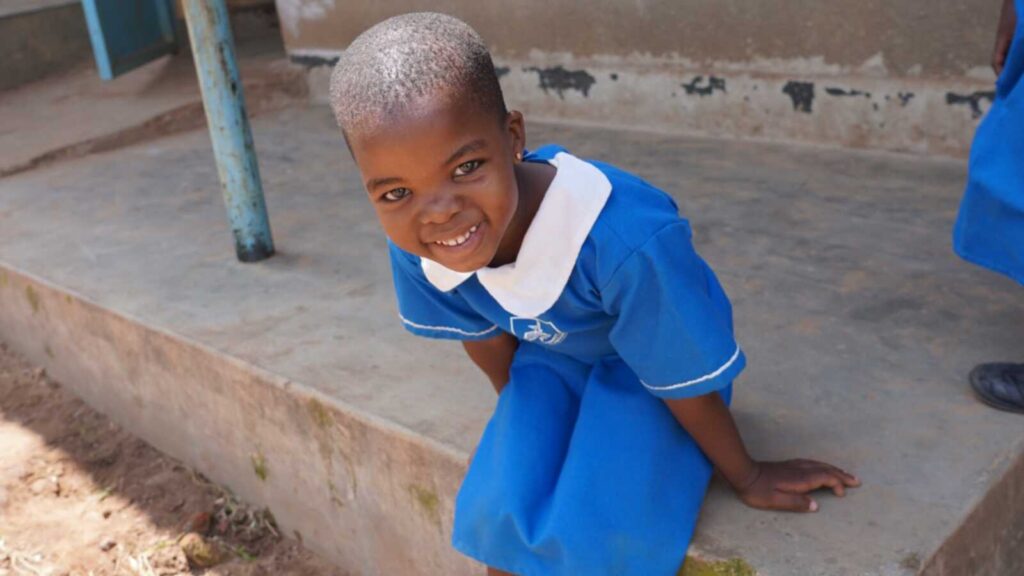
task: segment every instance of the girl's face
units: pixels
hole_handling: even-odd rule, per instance
[[[515,170],[516,156],[523,151],[525,135],[522,114],[511,111],[503,121],[477,104],[464,102],[444,103],[431,99],[385,123],[371,133],[350,135],[349,144],[362,175],[367,192],[386,234],[402,250],[437,262],[454,271],[469,272],[485,267],[493,261],[517,212],[519,195]]]

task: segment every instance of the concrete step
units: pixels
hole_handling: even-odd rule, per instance
[[[448,547],[454,494],[495,398],[457,346],[405,335],[396,318],[382,235],[327,108],[291,108],[255,120],[254,128],[278,255],[261,264],[235,262],[207,133],[199,130],[0,179],[0,337],[138,435],[274,512],[283,527],[355,575],[465,575],[483,573]],[[832,461],[858,473],[866,485],[843,500],[821,496],[822,511],[812,515],[771,514],[747,509],[717,484],[710,493],[691,552],[766,576],[939,575],[1006,575],[1024,571],[1023,419],[989,410],[971,397],[963,379],[977,361],[1019,359],[1024,317],[1019,287],[958,261],[949,251],[949,233],[965,173],[961,163],[935,159],[531,124],[530,144],[558,141],[581,155],[610,160],[671,191],[693,222],[699,249],[718,273],[735,304],[738,336],[750,356],[750,369],[737,381],[735,413],[753,452],[764,459],[803,456]]]
[[[0,92],[13,89],[38,80],[83,66],[93,69],[93,54],[85,17],[80,0],[0,0],[0,54],[5,55],[0,61]],[[227,0],[235,42],[251,44],[255,41],[276,44],[278,52],[283,55],[279,31],[280,27],[273,0]],[[175,2],[176,27],[184,34],[186,29],[179,3]],[[178,39],[187,57],[188,38],[182,37]]]
[[[185,38],[181,53],[164,57],[105,83],[95,71],[80,3],[54,0],[36,3],[19,0],[0,0],[0,48],[8,41],[19,47],[0,66],[0,112],[0,177],[96,152],[111,150],[204,126],[205,116],[193,63]],[[232,25],[248,111],[253,116],[306,100],[307,88],[303,69],[286,61],[272,2],[247,0],[230,2]],[[42,60],[44,54],[28,53],[37,44],[65,54],[60,66],[51,66]],[[27,82],[8,68],[23,65],[38,73]],[[66,20],[79,28],[85,42],[74,43],[76,35],[60,28]],[[45,34],[31,27],[37,19]]]
[[[110,82],[102,82],[90,66],[83,66],[65,74],[49,78],[0,94],[0,178],[53,163],[97,152],[106,151],[205,126],[205,115],[191,58],[186,54],[161,59]],[[240,60],[240,65],[248,112],[254,116],[304,100],[306,95],[305,82],[299,69],[273,54]]]

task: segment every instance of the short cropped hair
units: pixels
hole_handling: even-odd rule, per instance
[[[330,85],[330,101],[336,120],[346,136],[375,128],[419,99],[439,97],[465,102],[472,102],[494,113],[496,118],[504,119],[507,111],[492,59],[484,41],[470,26],[458,19],[444,14],[423,12],[395,16],[375,25],[358,36],[344,52],[333,70]]]

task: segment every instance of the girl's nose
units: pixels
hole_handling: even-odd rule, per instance
[[[425,224],[429,223],[436,224],[447,222],[456,214],[462,210],[462,201],[456,194],[442,190],[436,193],[431,194],[425,202],[421,211],[420,218],[421,222]]]

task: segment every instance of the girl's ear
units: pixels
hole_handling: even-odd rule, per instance
[[[520,161],[526,145],[525,121],[521,112],[513,110],[508,113],[505,124],[506,133],[510,139],[510,147],[513,157]]]

